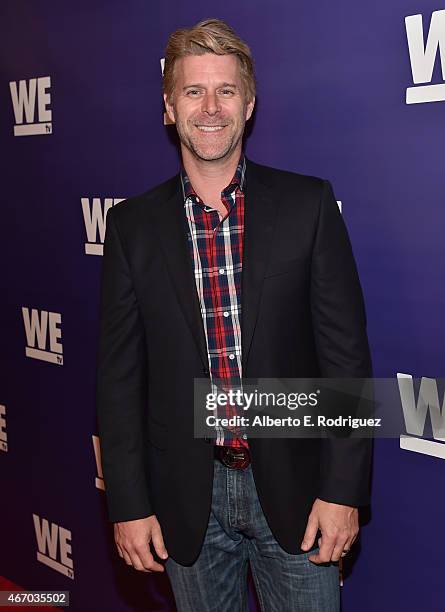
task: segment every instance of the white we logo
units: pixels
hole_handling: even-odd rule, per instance
[[[51,102],[51,98],[50,94],[47,90],[51,87],[51,80],[49,76],[44,77],[32,78],[28,80],[12,81],[9,84],[15,119],[14,132],[15,136],[50,134],[52,133],[52,111],[47,107]]]
[[[25,329],[27,343],[26,350],[26,356],[32,358],[45,361],[63,366],[63,347],[60,340],[62,335],[60,327],[61,323],[61,314],[42,310],[32,309],[31,311],[26,307],[22,307],[22,312]]]
[[[445,101],[445,83],[430,84],[432,80],[437,54],[439,52],[441,63],[442,78],[445,82],[445,9],[432,12],[428,33],[424,44],[424,33],[422,15],[420,14],[407,16],[405,19],[406,31],[411,67],[413,82],[416,86],[407,88],[406,93],[406,103],[410,104],[441,101]]]
[[[33,513],[33,518],[36,537],[38,547],[37,560],[72,579],[74,579],[74,574],[73,561],[69,555],[71,552],[71,540],[72,536],[70,531],[54,523],[49,523],[47,519],[42,519],[37,515]]]

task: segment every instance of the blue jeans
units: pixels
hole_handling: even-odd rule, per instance
[[[247,592],[247,570],[250,565],[262,612],[338,612],[340,608],[339,572],[337,563],[315,565],[307,557],[317,551],[295,555],[285,552],[276,541],[269,528],[261,508],[256,491],[251,466],[244,470],[230,470],[215,459],[211,513],[202,549],[198,558],[192,566],[182,566],[169,557],[166,568],[175,597],[178,612],[244,612],[248,611]]]

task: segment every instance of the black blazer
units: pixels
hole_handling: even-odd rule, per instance
[[[199,554],[210,512],[213,474],[213,446],[193,436],[193,380],[209,375],[205,337],[187,239],[187,228],[179,174],[156,188],[118,204],[108,211],[102,274],[97,381],[97,407],[102,462],[110,521],[117,522],[157,515],[169,554],[181,564],[192,564]],[[245,224],[242,293],[242,364],[244,377],[371,377],[371,366],[362,293],[347,232],[329,181],[274,169],[246,161]],[[286,551],[297,555],[314,498],[353,506],[368,505],[372,442],[364,439],[299,439],[250,439],[253,472],[260,502],[275,538]]]

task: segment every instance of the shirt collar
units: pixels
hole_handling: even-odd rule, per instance
[[[231,193],[238,188],[243,191],[245,187],[245,181],[246,159],[242,153],[233,177],[227,187],[225,187],[222,193]],[[182,166],[180,174],[183,197],[185,205],[187,199],[192,196],[198,197],[184,168]]]

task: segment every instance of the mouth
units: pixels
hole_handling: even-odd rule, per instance
[[[216,132],[220,131],[224,129],[225,125],[219,126],[213,126],[199,125],[195,125],[195,127],[199,130],[203,132]]]

